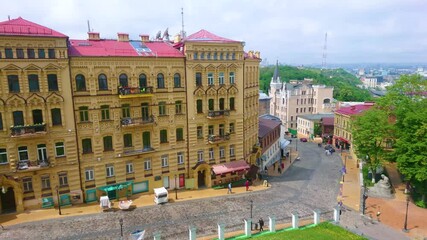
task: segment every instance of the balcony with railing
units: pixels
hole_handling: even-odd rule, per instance
[[[231,134],[227,133],[223,135],[209,135],[208,138],[208,142],[211,144],[216,144],[221,142],[226,141],[230,139],[230,135]]]
[[[14,126],[11,126],[10,131],[11,129],[11,137],[30,137],[42,135],[46,134],[47,132],[46,124],[44,123],[40,124],[28,125],[23,126],[21,125]]]
[[[149,97],[153,96],[153,87],[119,87],[118,90],[119,98],[132,98]]]
[[[210,119],[221,118],[225,116],[229,116],[230,112],[229,110],[222,110],[214,111],[210,110],[208,113],[207,118]]]
[[[147,117],[131,118],[123,118],[121,119],[121,123],[122,127],[138,126],[140,125],[153,124],[154,122],[154,116],[152,115]]]
[[[30,160],[19,160],[16,167],[17,171],[33,171],[38,170],[43,168],[47,168],[51,165],[50,158],[45,159],[32,161]]]
[[[123,155],[126,156],[142,154],[149,153],[155,151],[155,149],[151,147],[146,147],[142,149],[137,149],[130,147],[132,148],[128,148],[123,151]]]

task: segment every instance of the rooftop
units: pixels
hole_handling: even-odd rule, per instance
[[[193,42],[205,42],[224,43],[237,43],[241,41],[237,41],[221,37],[203,29],[187,37],[182,41],[186,42],[188,41]]]
[[[21,36],[29,36],[50,37],[67,38],[67,36],[54,30],[38,24],[32,22],[24,19],[20,17],[19,18],[6,21],[0,22],[0,35]]]
[[[174,48],[169,42],[159,41],[144,42],[140,41],[123,41],[100,39],[102,40],[70,40],[69,55],[74,57],[85,56],[92,56],[96,57],[105,56],[125,56],[160,57],[184,57],[184,55],[178,50]]]
[[[371,108],[374,104],[375,103],[367,102],[366,103],[358,105],[355,105],[347,107],[343,107],[337,110],[335,113],[339,114],[346,115],[350,116],[359,114]]]
[[[322,120],[322,125],[327,126],[334,126],[334,118],[333,116],[331,117],[324,117],[320,120]]]
[[[323,114],[313,114],[299,115],[296,117],[301,118],[308,120],[321,120],[323,118],[334,117],[334,114],[332,113],[327,113]]]
[[[281,125],[281,121],[265,118],[261,116],[260,118],[259,116],[259,138],[262,138],[277,127]],[[268,115],[267,116],[268,118]]]

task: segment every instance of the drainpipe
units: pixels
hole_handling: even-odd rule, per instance
[[[81,170],[80,151],[79,146],[77,131],[77,121],[75,112],[74,93],[72,88],[72,84],[71,65],[71,60],[69,56],[68,57],[69,75],[70,79],[70,83],[71,89],[70,88],[72,100],[74,125],[75,131],[75,138],[77,154],[77,158],[79,173],[79,177],[80,187],[82,192],[82,196],[83,202],[85,199],[85,192],[83,188],[83,186]]]
[[[190,154],[189,147],[190,149],[189,132],[189,113],[188,108],[189,110],[188,103],[188,95],[187,91],[188,87],[187,84],[190,82],[188,81],[187,80],[187,64],[186,57],[184,57],[184,68],[185,86],[185,92],[186,106],[186,110],[187,118],[186,116],[187,126],[187,137],[186,135],[187,143],[187,152],[186,156],[187,160],[187,178],[190,178]]]

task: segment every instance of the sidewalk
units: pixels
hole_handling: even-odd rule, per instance
[[[65,217],[83,215],[103,212],[101,211],[98,201],[93,203],[84,204],[68,207],[61,207],[62,216],[59,212],[57,208],[47,209],[27,210],[22,213],[15,213],[0,215],[0,224],[5,227],[21,223],[43,220]],[[219,189],[207,188],[206,189],[194,190],[178,190],[177,192],[178,200],[175,199],[175,190],[169,190],[169,201],[170,203],[190,200],[195,199],[207,198],[227,195],[228,188]],[[140,207],[155,205],[154,200],[154,194],[136,194],[129,198],[133,201],[133,206]],[[257,180],[249,187],[249,191],[261,191],[269,188],[272,186],[266,187],[262,186],[262,181]],[[240,187],[236,187],[232,188],[232,194],[242,194],[247,193],[244,186]],[[118,200],[112,200],[112,208],[118,209]]]
[[[412,239],[423,239],[427,237],[427,221],[425,220],[427,215],[427,209],[423,209],[415,206],[413,202],[409,202],[407,227],[410,231],[407,233],[403,233],[402,229],[403,229],[406,210],[406,196],[404,192],[405,187],[405,183],[402,182],[395,163],[388,163],[385,167],[395,191],[395,198],[391,199],[385,199],[369,197],[366,202],[365,216],[376,222],[379,222]],[[342,157],[343,165],[346,165],[347,174],[345,174],[342,184],[342,196],[338,196],[337,201],[342,200],[343,204],[356,212],[360,212],[360,195],[361,191],[360,178],[360,170],[357,166],[357,160],[349,157],[349,152],[343,152]],[[370,228],[366,228],[367,232],[364,234],[369,234],[368,229]],[[338,150],[335,154],[341,154]],[[377,216],[378,212],[380,213],[378,219]],[[363,229],[359,229],[361,232]]]

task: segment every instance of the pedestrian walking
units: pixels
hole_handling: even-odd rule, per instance
[[[280,165],[278,168],[278,173],[281,174],[282,172],[282,167]]]
[[[259,231],[263,231],[264,222],[262,218],[260,218],[259,221],[259,228],[260,226]]]
[[[246,180],[245,184],[246,188],[246,191],[250,190],[249,189],[249,180]]]
[[[227,194],[231,194],[232,192],[232,186],[231,181],[228,185],[228,190]]]

